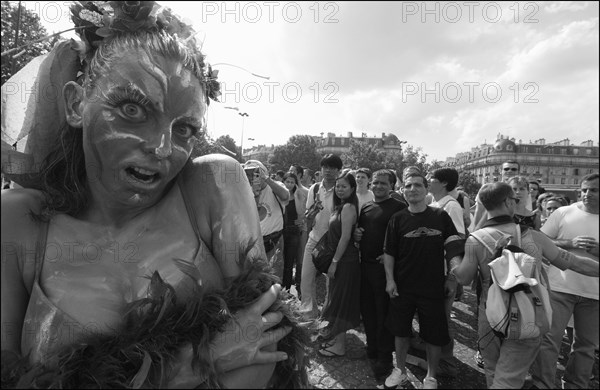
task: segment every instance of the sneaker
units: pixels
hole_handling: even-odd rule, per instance
[[[384,383],[384,389],[395,389],[399,385],[403,386],[407,384],[408,380],[407,375],[397,368],[394,368],[391,373],[386,379]]]
[[[423,381],[423,389],[437,389],[438,387],[438,383],[436,379],[432,377],[426,377]]]
[[[480,352],[478,351],[477,351],[474,357],[475,362],[478,367],[483,369],[484,367],[484,360]]]

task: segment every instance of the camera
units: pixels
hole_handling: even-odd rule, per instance
[[[248,168],[245,168],[244,170],[251,186],[253,185],[254,181],[255,178],[259,176],[259,168],[257,167],[252,167]]]

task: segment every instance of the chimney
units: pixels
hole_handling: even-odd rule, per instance
[[[386,133],[384,132],[382,132],[382,138],[385,138],[386,137]]]
[[[353,133],[352,132],[348,132],[347,134],[348,138],[353,138]]]

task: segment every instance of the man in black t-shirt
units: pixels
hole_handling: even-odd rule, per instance
[[[459,262],[464,251],[464,243],[459,236],[450,216],[442,209],[431,208],[426,205],[426,198],[428,182],[420,173],[409,174],[405,181],[404,194],[409,204],[408,208],[397,213],[391,218],[387,228],[384,249],[384,262],[386,277],[386,291],[391,297],[386,325],[395,338],[397,367],[385,381],[385,388],[391,388],[408,383],[405,365],[412,332],[412,321],[416,311],[418,313],[420,334],[426,345],[428,370],[427,375],[423,382],[424,388],[437,388],[436,371],[441,353],[441,347],[450,341],[444,305],[444,297],[455,295],[456,281],[451,274],[447,279],[445,275],[444,256],[448,262],[456,256]]]
[[[406,208],[404,204],[390,197],[390,191],[394,188],[396,177],[390,170],[384,169],[374,172],[371,187],[375,200],[368,202],[362,207],[357,227],[354,234],[355,241],[360,243],[361,265],[361,315],[364,325],[367,342],[367,353],[375,378],[378,379],[388,377],[393,367],[393,352],[394,336],[384,327],[389,305],[389,296],[385,290],[386,281],[383,263],[383,247],[387,225],[392,215]]]

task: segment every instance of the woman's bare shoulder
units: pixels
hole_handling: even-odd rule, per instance
[[[44,200],[44,196],[42,192],[38,190],[21,188],[17,189],[3,190],[1,195],[2,209],[2,227],[10,225],[10,231],[18,230],[21,227],[29,229],[36,224],[32,217],[32,213],[40,213]]]
[[[35,260],[34,261],[34,252],[42,225],[32,217],[32,213],[39,213],[45,197],[41,191],[29,189],[11,189],[2,191],[1,199],[2,203],[2,234],[1,232],[3,250],[2,259],[2,280],[10,284],[15,283],[10,291],[22,291],[26,295],[24,288],[30,292],[33,281]]]

